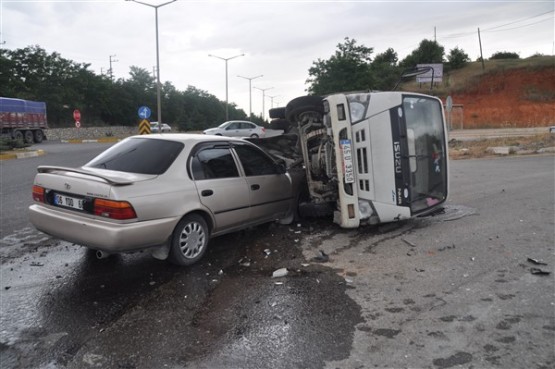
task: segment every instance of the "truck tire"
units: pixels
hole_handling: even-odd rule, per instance
[[[12,135],[14,140],[23,142],[24,138],[22,131],[16,130],[18,131],[14,131]]]
[[[297,122],[300,114],[304,113],[311,112],[323,115],[324,111],[324,106],[322,101],[322,97],[318,96],[303,96],[294,99],[289,102],[285,108],[286,119],[292,122]]]
[[[34,143],[34,138],[33,131],[31,130],[26,130],[24,133],[24,135],[25,143],[30,144]]]
[[[275,108],[269,109],[269,114],[270,118],[274,119],[278,118],[281,119],[285,119],[285,107],[277,107],[279,108]]]
[[[34,131],[34,142],[36,143],[40,143],[42,142],[44,138],[44,134],[42,130],[40,129]]]
[[[276,119],[272,120],[269,124],[270,129],[277,130],[283,130],[286,134],[289,130],[290,126],[290,122],[285,119],[281,118],[283,119]]]

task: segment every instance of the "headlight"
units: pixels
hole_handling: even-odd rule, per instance
[[[351,117],[351,123],[354,123],[364,119],[366,115],[366,112],[369,104],[370,94],[350,94],[352,95],[347,95],[347,99],[349,104],[349,109]]]

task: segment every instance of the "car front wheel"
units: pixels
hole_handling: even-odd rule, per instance
[[[200,260],[206,251],[209,240],[209,230],[205,220],[200,215],[194,214],[189,214],[182,219],[175,228],[171,241],[171,247],[169,257],[170,262],[182,266],[187,266],[195,263]]]

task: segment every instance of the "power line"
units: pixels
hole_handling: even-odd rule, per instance
[[[487,29],[481,30],[484,31],[490,31],[499,28],[517,23],[531,19],[539,17],[546,14],[553,13],[555,10],[551,10],[551,11],[546,12],[536,15],[525,18],[515,21],[511,22],[501,25],[497,26]]]

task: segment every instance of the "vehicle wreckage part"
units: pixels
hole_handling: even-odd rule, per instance
[[[103,259],[107,258],[113,254],[109,253],[108,253],[104,251],[98,250],[97,250],[95,254],[98,259]]]

